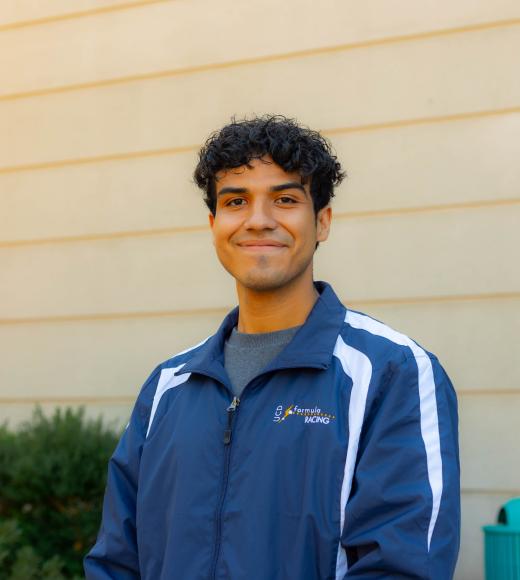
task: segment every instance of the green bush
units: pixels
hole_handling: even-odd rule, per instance
[[[31,421],[24,424],[14,432],[0,425],[0,563],[1,577],[11,580],[58,580],[83,576],[81,559],[94,543],[100,522],[103,494],[106,481],[107,462],[116,445],[119,435],[112,427],[104,425],[102,420],[85,420],[84,409],[57,409],[51,417],[46,417],[40,408],[36,408]]]

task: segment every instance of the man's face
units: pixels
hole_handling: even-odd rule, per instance
[[[303,186],[301,176],[296,172],[287,173],[267,156],[261,159],[254,159],[250,162],[251,168],[244,166],[219,172],[216,181],[216,214],[209,216],[217,254],[223,266],[236,280],[238,286],[257,291],[276,291],[305,277],[312,282],[312,262],[316,244],[327,239],[331,220],[331,211],[329,207],[322,208],[316,217],[308,183]]]

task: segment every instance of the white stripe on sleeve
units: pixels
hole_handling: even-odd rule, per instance
[[[146,439],[150,432],[151,426],[160,401],[165,392],[187,381],[192,373],[187,373],[176,375],[176,373],[187,363],[184,363],[174,368],[168,368],[162,369],[154,397],[148,426],[146,435]]]
[[[176,367],[162,369],[154,397],[151,410],[146,436],[146,439],[148,437],[157,408],[162,397],[166,391],[179,385],[185,382],[189,379],[191,373],[186,373],[179,375],[175,374],[187,363],[184,363]],[[197,348],[205,343],[212,336],[210,335],[197,344],[178,353],[173,358],[187,353]]]
[[[427,545],[429,550],[433,532],[439,511],[443,487],[442,478],[442,463],[435,384],[431,361],[426,352],[407,336],[398,332],[378,321],[368,316],[347,310],[346,322],[355,328],[365,330],[371,333],[385,338],[393,342],[410,348],[415,358],[418,369],[418,385],[420,405],[420,420],[421,432],[425,448],[429,483],[432,491],[432,511],[428,530]]]
[[[338,358],[346,375],[350,377],[353,383],[350,398],[348,413],[348,419],[349,437],[341,491],[340,508],[340,536],[343,534],[345,509],[350,493],[364,415],[369,386],[372,374],[372,365],[367,356],[360,351],[348,346],[339,335],[333,354]],[[338,549],[336,565],[336,579],[343,579],[347,571],[348,567],[345,551],[340,542]]]

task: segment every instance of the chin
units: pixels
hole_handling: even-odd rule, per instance
[[[283,287],[289,283],[289,281],[283,273],[272,273],[271,275],[267,275],[264,273],[249,273],[238,281],[241,285],[250,290],[261,292],[275,291]]]

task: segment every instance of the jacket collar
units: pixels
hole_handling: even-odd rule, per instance
[[[297,332],[291,341],[282,351],[263,371],[266,372],[289,368],[314,368],[323,369],[329,366],[332,358],[334,347],[345,317],[346,310],[329,284],[320,280],[313,283],[320,295],[303,325]],[[239,307],[235,307],[224,319],[216,333],[204,343],[182,369],[182,373],[193,372],[203,374],[214,378],[227,385],[230,381],[224,368],[224,342],[238,322]]]

